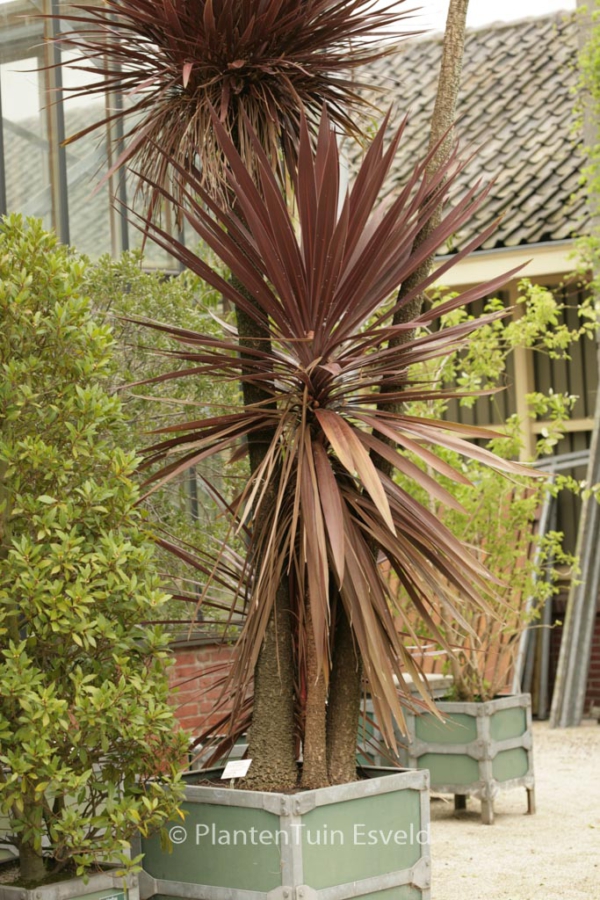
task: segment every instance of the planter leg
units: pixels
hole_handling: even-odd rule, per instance
[[[532,815],[536,813],[536,805],[535,788],[527,788],[527,803],[528,807],[527,810],[527,814]]]
[[[467,795],[461,794],[454,794],[454,807],[455,811],[466,810],[467,808]]]
[[[491,799],[481,801],[482,819],[483,824],[490,825],[494,824],[494,813],[493,802],[494,801]]]

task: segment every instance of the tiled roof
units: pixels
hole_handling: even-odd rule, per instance
[[[495,234],[484,244],[485,249],[564,240],[585,229],[586,209],[583,194],[578,190],[582,156],[579,140],[573,129],[574,88],[576,81],[577,32],[573,16],[566,13],[509,23],[499,23],[468,32],[458,113],[458,133],[467,155],[477,151],[458,181],[459,191],[481,176],[496,180],[486,203],[467,228],[452,238],[452,250],[504,214]],[[383,86],[385,94],[376,98],[379,106],[394,101],[398,119],[407,111],[411,116],[392,174],[398,182],[426,149],[441,55],[442,35],[406,41],[394,56],[378,61],[362,79]],[[97,138],[92,137],[68,148],[69,203],[72,241],[84,251],[95,255],[110,248],[108,207],[104,193],[92,194],[98,160]],[[49,207],[50,197],[45,174],[48,150],[37,120],[25,120],[13,128],[5,123],[4,150],[10,207],[38,215]],[[97,111],[75,106],[67,117],[67,133],[79,130]]]
[[[467,33],[461,92],[458,109],[458,136],[467,154],[476,153],[459,179],[461,190],[482,175],[486,181],[496,178],[491,194],[468,228],[452,239],[454,249],[503,214],[501,223],[482,249],[565,240],[586,228],[587,214],[579,180],[583,161],[579,136],[573,130],[576,79],[577,32],[573,14],[561,13],[509,23],[497,23]],[[393,101],[399,114],[410,113],[407,131],[393,170],[393,177],[400,181],[403,175],[426,150],[441,55],[442,36],[412,40],[403,43],[399,53],[372,65],[367,78],[385,88],[385,102]]]

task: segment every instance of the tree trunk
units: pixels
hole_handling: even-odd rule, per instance
[[[430,129],[429,149],[433,149],[437,143],[441,143],[428,168],[428,173],[432,174],[449,159],[454,139],[452,128],[455,118],[464,52],[466,18],[469,0],[450,0],[445,32],[441,65],[436,98]],[[334,664],[330,694],[330,719],[336,718],[335,728],[342,728],[342,733],[334,736],[329,731],[329,740],[333,741],[330,759],[330,777],[333,783],[352,780],[350,758],[355,752],[360,710],[360,671],[358,690],[356,685],[357,677],[354,649],[350,654],[348,647],[348,635],[341,628],[335,639],[346,644],[343,652],[338,652],[337,642],[334,651]],[[400,288],[397,300],[401,300],[430,274],[434,258],[432,254]],[[413,320],[420,313],[424,298],[420,295],[397,311],[393,319],[394,325],[403,324]],[[415,248],[421,246],[441,220],[441,208],[415,238]],[[378,469],[389,477],[392,475],[392,465],[374,453],[373,460]],[[390,346],[398,346],[411,338],[410,332],[390,343]],[[337,672],[336,657],[342,670]],[[389,392],[395,391],[397,387],[390,385]],[[379,435],[380,440],[386,440],[385,436]],[[390,411],[395,409],[388,404]]]
[[[44,880],[47,874],[41,852],[41,835],[43,828],[43,806],[40,800],[25,795],[23,799],[24,805],[22,816],[27,828],[36,833],[39,837],[40,847],[36,849],[32,838],[26,839],[22,838],[19,842],[20,875],[23,881],[36,884]]]
[[[442,59],[435,104],[430,128],[429,151],[439,143],[439,148],[428,166],[428,175],[432,175],[449,160],[454,141],[453,129],[460,84],[464,51],[466,18],[469,0],[451,0],[448,13],[444,38]],[[401,301],[417,285],[427,278],[431,272],[435,255],[430,255],[401,287],[397,298]],[[413,320],[420,313],[424,299],[423,295],[418,295],[414,300],[397,311],[394,317],[394,324],[403,324]],[[432,217],[415,239],[415,249],[421,246],[438,226],[441,220],[442,211],[441,207]],[[410,339],[410,332],[397,341],[396,346]]]
[[[339,620],[336,627],[327,722],[327,763],[331,784],[341,784],[356,781],[356,750],[362,690],[362,663],[353,639],[352,627],[340,602],[339,607]]]
[[[289,607],[289,582],[284,576],[277,592],[273,613],[267,628],[254,673],[254,699],[251,728],[249,735],[249,756],[253,761],[251,769],[244,783],[245,787],[258,790],[285,790],[293,788],[297,782],[297,769],[295,749],[295,691],[292,619]],[[237,326],[242,359],[244,349],[267,350],[267,335],[249,315],[237,309]],[[251,474],[257,470],[264,458],[273,436],[269,428],[248,436],[248,446]],[[243,395],[245,406],[270,400],[270,395],[258,385],[243,382]],[[232,279],[236,289],[248,299],[253,299],[238,280]]]
[[[21,879],[25,882],[33,884],[38,884],[43,881],[47,874],[42,856],[35,850],[31,844],[22,841],[19,848],[20,872]]]
[[[253,710],[248,742],[252,766],[244,782],[244,788],[265,791],[284,791],[293,789],[297,785],[298,773],[295,749],[295,696],[294,665],[292,639],[292,619],[288,604],[288,582],[286,577],[280,585],[273,614],[270,619],[254,673]]]
[[[326,725],[327,709],[327,689],[323,671],[318,668],[316,647],[310,612],[308,607],[306,634],[307,647],[306,652],[306,702],[303,747],[303,758],[301,787],[307,791],[327,786],[329,782],[327,766],[327,729]]]

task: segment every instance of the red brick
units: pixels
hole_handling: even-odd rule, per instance
[[[181,727],[196,732],[210,724],[216,723],[227,707],[221,707],[215,713],[215,704],[220,700],[222,692],[222,680],[227,671],[227,665],[232,655],[232,647],[213,644],[208,644],[200,647],[178,648],[174,651],[175,663],[169,674],[169,679],[172,690],[171,702]]]
[[[588,714],[591,706],[600,706],[600,611],[596,617],[592,645],[591,658],[584,710],[584,714]],[[563,625],[556,625],[552,630],[551,635],[550,660],[550,683],[554,684],[558,664]],[[564,622],[564,613],[556,616],[557,620]]]

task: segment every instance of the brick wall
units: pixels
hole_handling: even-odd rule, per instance
[[[592,647],[591,660],[584,711],[584,715],[588,715],[592,706],[600,708],[600,610],[596,616]],[[552,631],[550,667],[550,685],[554,684],[557,669],[563,626],[555,623],[564,621],[564,611],[556,613],[554,619],[555,626]]]
[[[200,728],[212,724],[219,719],[221,712],[215,712],[214,706],[221,693],[220,683],[232,654],[231,645],[216,644],[205,637],[196,639],[184,640],[173,643],[175,664],[170,671],[170,682],[172,690],[172,700],[176,714],[181,726],[193,734],[197,734]]]
[[[182,727],[194,734],[198,733],[201,728],[214,723],[219,717],[219,712],[215,713],[214,705],[220,694],[220,682],[232,653],[232,646],[217,644],[203,637],[198,639],[184,640],[174,643],[175,664],[170,671],[170,680],[173,691],[172,699],[177,717]],[[589,679],[584,714],[589,714],[591,707],[600,707],[600,610],[596,619]],[[550,684],[554,685],[563,626],[556,625],[552,630],[550,668]],[[564,620],[564,611],[559,608],[555,615],[555,622]]]
[[[600,612],[597,612],[592,647],[590,670],[587,689],[585,710],[588,712],[591,706],[600,707]]]

